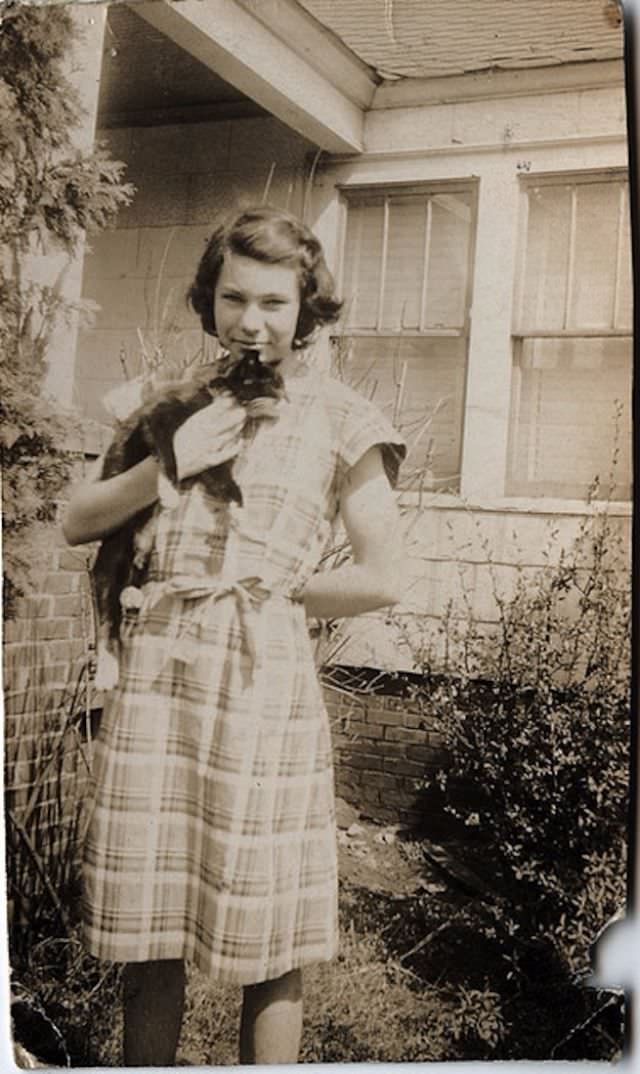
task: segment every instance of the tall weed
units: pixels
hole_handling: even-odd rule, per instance
[[[70,670],[68,679],[63,689],[40,687],[36,691],[32,680],[22,692],[22,703],[18,706],[15,700],[6,710],[4,767],[7,895],[9,902],[9,937],[13,958],[20,959],[31,944],[50,934],[68,933],[72,922],[72,897],[77,886],[78,858],[81,835],[83,798],[90,767],[87,712],[88,664],[84,661]],[[37,694],[37,707],[32,706]]]

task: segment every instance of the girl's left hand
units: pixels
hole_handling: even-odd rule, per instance
[[[174,434],[173,443],[178,481],[179,481],[229,460],[237,455],[241,447],[241,434],[246,418],[245,410],[227,393],[223,393],[205,407],[189,417]]]

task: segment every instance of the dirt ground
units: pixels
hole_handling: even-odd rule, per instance
[[[399,826],[380,825],[361,817],[357,810],[342,799],[337,799],[338,850],[340,879],[347,885],[401,898],[424,893],[437,895],[445,892],[447,887],[437,869],[426,861],[421,844],[411,839],[408,832]]]

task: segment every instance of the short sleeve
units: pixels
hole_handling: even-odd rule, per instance
[[[349,468],[356,464],[371,447],[377,446],[381,448],[383,464],[391,486],[395,488],[397,484],[400,466],[406,455],[406,445],[403,437],[396,430],[375,404],[346,386],[341,386],[343,389],[341,401],[341,421],[338,436],[338,478],[339,482]]]

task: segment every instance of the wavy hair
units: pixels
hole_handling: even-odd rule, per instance
[[[199,316],[204,331],[213,336],[217,336],[214,313],[214,294],[226,251],[266,263],[290,266],[297,270],[300,288],[300,309],[292,346],[295,350],[308,346],[316,329],[323,324],[336,322],[343,304],[335,295],[335,283],[326,263],[320,242],[307,227],[294,216],[282,210],[266,205],[246,208],[218,226],[211,236],[199,263],[194,280],[187,294],[187,301]]]

